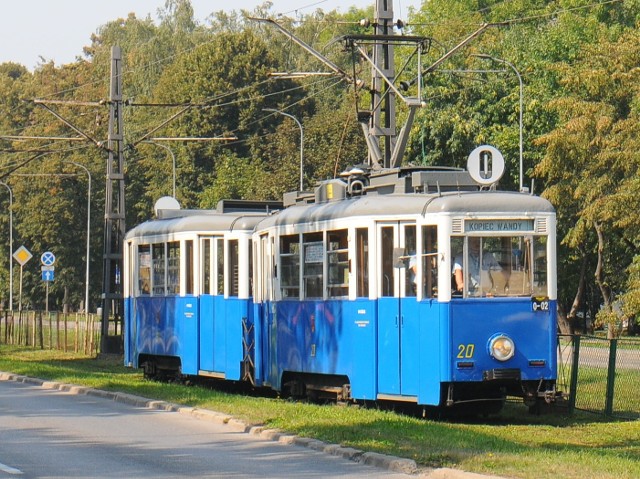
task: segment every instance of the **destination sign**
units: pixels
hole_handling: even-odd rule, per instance
[[[534,232],[534,219],[528,219],[526,220],[471,220],[465,221],[465,232]]]

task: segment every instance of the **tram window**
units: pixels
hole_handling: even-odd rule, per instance
[[[416,254],[417,250],[416,245],[416,229],[415,225],[404,225],[404,256],[408,258],[405,279],[405,297],[415,297],[417,293],[418,278],[417,277],[417,259]]]
[[[356,230],[356,283],[357,287],[356,294],[359,297],[369,297],[369,257],[368,230],[365,228],[360,228]]]
[[[533,289],[533,294],[539,296],[545,296],[548,294],[547,283],[547,266],[548,262],[547,257],[547,237],[532,237],[533,247],[533,258],[532,267]]]
[[[194,294],[194,280],[193,276],[194,272],[194,267],[193,263],[194,259],[193,250],[193,241],[188,239],[185,243],[185,257],[186,261],[185,280],[185,294]]]
[[[165,274],[166,270],[165,259],[165,243],[152,244],[152,262],[153,274],[152,289],[153,295],[160,296],[165,296]]]
[[[299,298],[300,248],[299,235],[290,235],[281,237],[280,246],[280,260],[281,262],[280,269],[281,289],[283,298]]]
[[[323,298],[323,267],[324,261],[323,238],[322,233],[310,233],[303,235],[303,253],[304,257],[303,268],[303,283],[304,287],[303,296],[306,298]]]
[[[216,248],[216,258],[217,270],[216,275],[217,279],[216,284],[217,287],[213,294],[224,295],[224,242],[223,238],[218,238],[215,240]]]
[[[335,231],[329,231],[327,235],[328,285],[328,297],[344,297],[348,296],[349,276],[348,239],[347,229]]]
[[[167,282],[166,295],[176,295],[180,293],[180,242],[169,242],[167,245]]]
[[[485,237],[469,236],[461,253],[459,248],[452,249],[455,253],[452,270],[456,291],[461,292],[460,283],[461,277],[464,282],[463,290],[466,297],[490,297],[508,294],[509,290],[509,269],[504,269],[498,261],[502,239],[495,237]]]
[[[422,294],[423,298],[432,298],[437,297],[438,275],[438,263],[437,226],[422,226],[422,270],[423,274],[422,289]]]
[[[239,250],[238,240],[229,240],[228,245],[229,249],[228,262],[229,288],[229,296],[238,297],[239,283],[238,256]]]
[[[140,245],[138,248],[138,279],[139,295],[150,295],[151,275],[151,256],[150,245]]]
[[[529,236],[475,237],[471,236],[466,239],[466,250],[462,248],[463,237],[452,238],[452,251],[453,257],[452,272],[455,276],[457,269],[464,265],[463,270],[465,296],[516,296],[547,295],[546,279],[547,275],[546,237]],[[454,284],[453,290],[458,289]]]
[[[384,297],[394,296],[394,286],[393,282],[394,274],[394,265],[393,261],[394,255],[394,227],[386,227],[381,228],[381,239],[380,252],[382,260],[381,271],[380,270],[381,294]]]
[[[201,257],[201,269],[202,273],[201,284],[201,294],[212,294],[211,267],[211,238],[205,238],[202,240]]]

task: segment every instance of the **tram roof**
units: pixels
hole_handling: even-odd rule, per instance
[[[264,220],[259,226],[259,228],[279,225],[316,222],[351,217],[400,215],[453,214],[478,214],[503,215],[554,213],[554,209],[550,202],[543,198],[522,193],[498,191],[462,191],[439,194],[393,194],[357,196],[341,200],[292,206]]]
[[[259,222],[268,215],[264,213],[253,213],[253,212],[241,214],[235,213],[219,213],[214,210],[203,210],[201,211],[191,211],[183,216],[172,217],[152,220],[143,223],[133,228],[126,234],[125,239],[143,236],[164,235],[172,233],[191,232],[207,232],[252,231]]]

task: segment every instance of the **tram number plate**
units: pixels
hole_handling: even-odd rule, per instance
[[[535,312],[548,312],[550,308],[549,303],[549,299],[545,297],[540,298],[538,297],[533,297],[532,300],[532,310]]]

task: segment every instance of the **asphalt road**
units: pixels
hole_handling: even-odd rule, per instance
[[[0,478],[120,478],[127,477],[160,479],[181,477],[218,478],[387,478],[392,479],[413,478],[417,476],[393,472],[299,446],[266,440],[260,436],[234,431],[233,427],[175,412],[139,407],[92,395],[70,393],[33,384],[0,380]]]

